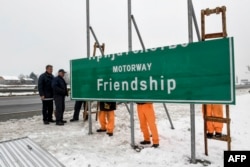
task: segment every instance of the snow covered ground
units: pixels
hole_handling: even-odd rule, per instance
[[[93,123],[93,134],[89,136],[88,131],[89,127],[88,122],[82,121],[82,113],[79,122],[70,123],[69,120],[72,116],[74,111],[66,112],[64,117],[69,122],[62,126],[55,126],[54,124],[44,125],[41,116],[35,116],[30,118],[0,122],[0,141],[3,141],[27,136],[57,158],[62,163],[68,167],[135,167],[171,167],[190,166],[196,167],[203,166],[203,163],[190,164],[191,150],[190,123],[190,104],[166,104],[171,116],[175,129],[171,129],[171,127],[163,106],[161,103],[155,103],[154,106],[157,117],[157,124],[160,137],[160,147],[156,149],[152,148],[144,148],[141,152],[137,152],[131,148],[130,123],[130,118],[128,113],[124,104],[120,104],[115,112],[116,113],[114,136],[110,137],[103,133],[96,133],[95,131],[99,126],[98,122],[94,121],[96,116],[92,115]],[[232,150],[250,150],[250,141],[249,143],[250,133],[249,129],[250,127],[250,114],[249,110],[250,106],[250,95],[247,89],[237,90],[236,105],[230,105]],[[203,122],[201,110],[201,105],[195,105],[196,143],[196,159],[209,161],[211,167],[223,167],[223,156],[224,150],[227,150],[227,143],[222,141],[208,140],[208,157],[204,153]],[[137,143],[143,139],[139,126],[137,114],[135,109],[135,140]],[[226,126],[224,126],[224,131],[226,130]]]

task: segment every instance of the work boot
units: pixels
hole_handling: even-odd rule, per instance
[[[213,137],[213,133],[208,133],[206,134],[207,138],[212,138]]]
[[[107,134],[106,132],[107,135],[111,137],[112,135],[113,137],[113,133],[108,132]]]
[[[62,120],[63,123],[67,123],[67,121],[66,120]]]
[[[152,143],[150,141],[143,140],[145,141],[142,141],[139,143],[143,145],[150,144]]]
[[[46,120],[44,121],[43,121],[45,125],[48,125],[49,123],[50,122]]]
[[[63,126],[65,124],[63,122],[59,121],[60,122],[56,122],[56,125]]]
[[[218,132],[216,132],[215,135],[215,137],[219,138],[222,137],[222,133]]]
[[[151,147],[155,148],[159,147],[159,144],[153,144]]]
[[[106,132],[106,130],[104,129],[97,129],[96,132]]]
[[[71,119],[70,118],[70,122],[75,122],[80,120],[78,119],[73,119],[75,118]]]
[[[48,120],[48,122],[55,123],[56,121],[52,119]]]

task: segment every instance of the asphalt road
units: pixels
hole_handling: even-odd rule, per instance
[[[0,97],[0,121],[4,121],[10,119],[21,118],[36,115],[41,114],[42,103],[39,96],[37,95],[30,95],[26,96],[8,96]],[[65,105],[66,107],[66,111],[68,110],[72,110],[74,105],[74,101],[71,101],[70,97],[66,97],[66,101]]]

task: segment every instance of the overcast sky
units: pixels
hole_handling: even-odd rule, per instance
[[[61,68],[69,71],[69,61],[72,59],[82,58],[86,57],[86,0],[0,0],[0,75],[13,75],[17,76],[21,74],[28,75],[32,72],[39,74],[45,71],[45,66],[51,63],[54,67],[54,74]],[[139,28],[146,48],[165,46],[189,42],[188,41],[187,0],[132,0],[132,12]],[[200,28],[200,13],[201,9],[211,8],[226,6],[227,26],[228,37],[234,36],[235,56],[235,69],[236,75],[240,78],[250,77],[247,73],[247,65],[250,65],[250,32],[249,14],[250,0],[193,0],[197,20]],[[105,54],[128,51],[127,10],[127,0],[90,0],[90,23],[94,30],[100,43],[105,43]],[[214,16],[206,17],[206,26],[207,32],[221,32],[221,19],[220,15]],[[133,50],[141,49],[139,41],[133,29]],[[91,55],[93,52],[93,48],[94,40],[91,35]],[[194,31],[194,41],[197,41],[196,34]],[[101,53],[97,52],[98,56]]]

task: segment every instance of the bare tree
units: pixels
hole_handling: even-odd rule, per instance
[[[34,80],[34,84],[37,84],[38,82],[38,76],[34,73],[32,71],[29,77]]]
[[[17,77],[21,80],[26,77],[25,76],[24,74],[23,74],[21,74]]]
[[[250,65],[247,65],[247,70],[250,71]]]

